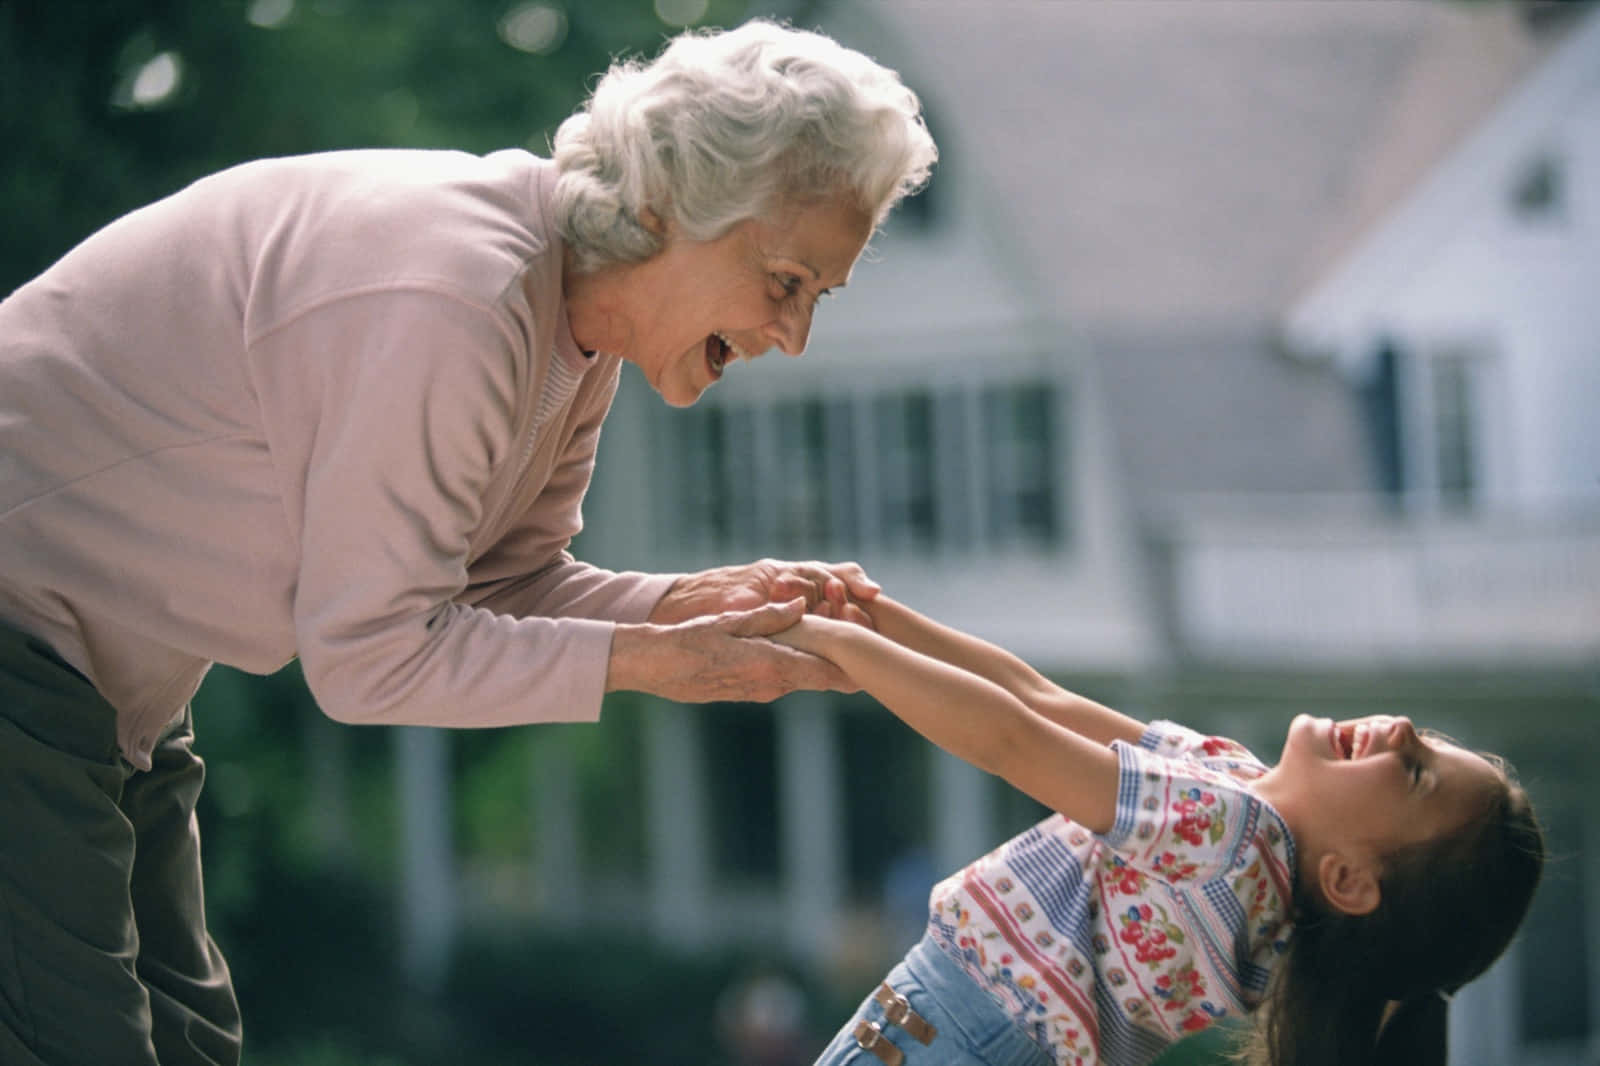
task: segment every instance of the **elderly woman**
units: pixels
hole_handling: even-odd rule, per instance
[[[202,777],[186,705],[213,661],[266,673],[297,657],[324,712],[344,722],[482,726],[597,719],[604,692],[629,688],[678,700],[769,699],[789,690],[845,685],[830,664],[773,643],[740,639],[784,629],[806,608],[852,618],[877,589],[854,564],[763,562],[686,575],[608,572],[568,554],[622,361],[632,362],[669,404],[689,405],[739,359],[803,351],[818,298],[845,283],[871,234],[895,203],[925,180],[936,153],[913,95],[891,71],[820,36],[757,21],[729,33],[679,36],[654,62],[616,64],[556,136],[553,161],[510,150],[480,158],[446,151],[355,151],[247,163],[111,223],[0,305],[0,969],[0,1059],[9,1064],[237,1062],[240,1027],[226,967],[205,930],[194,809]]]

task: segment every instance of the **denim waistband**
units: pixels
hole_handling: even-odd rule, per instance
[[[961,1030],[963,1041],[976,1051],[981,1050],[985,1061],[1023,1066],[1051,1066],[1052,1059],[968,973],[929,936],[925,936],[905,956],[904,965],[936,1001],[951,1023]]]

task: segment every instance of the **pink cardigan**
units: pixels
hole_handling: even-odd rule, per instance
[[[212,661],[269,673],[296,656],[323,711],[342,721],[467,726],[596,719],[599,713],[614,621],[643,621],[675,576],[609,572],[577,562],[568,553],[620,368],[614,356],[584,357],[569,334],[562,297],[562,245],[548,217],[554,165],[516,149],[479,157],[450,152],[369,150],[260,161],[221,172],[110,224],[0,304],[0,620],[45,639],[116,706],[123,754],[144,769],[155,740],[192,695]]]

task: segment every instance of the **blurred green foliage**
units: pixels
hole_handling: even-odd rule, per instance
[[[448,147],[480,152],[518,145],[542,152],[554,127],[580,102],[594,75],[615,55],[653,53],[675,28],[664,23],[647,0],[211,0],[0,0],[0,234],[0,294],[9,292],[108,220],[208,173],[249,158],[364,146]],[[543,7],[563,30],[548,52],[532,53],[510,46],[518,24],[507,20]],[[726,25],[745,17],[744,0],[709,0],[701,23]],[[158,94],[164,71],[176,77],[170,93]]]

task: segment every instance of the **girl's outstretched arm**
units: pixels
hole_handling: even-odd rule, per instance
[[[1118,770],[1117,755],[1102,742],[1081,735],[1040,714],[995,681],[903,645],[863,626],[808,614],[793,627],[768,638],[831,660],[863,689],[927,739],[952,754],[1002,778],[1045,805],[1092,830],[1109,831],[1114,817]]]
[[[989,642],[937,622],[882,593],[865,607],[877,630],[898,644],[987,678],[1022,700],[1029,708],[1080,735],[1103,745],[1117,738],[1136,745],[1145,730],[1144,723],[1056,685],[1016,655]]]

